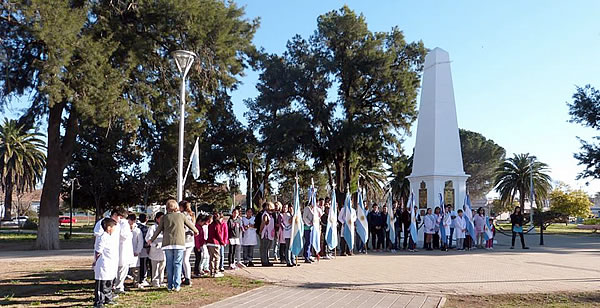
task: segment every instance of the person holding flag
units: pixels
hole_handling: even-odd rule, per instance
[[[342,246],[342,255],[346,254],[351,255],[354,247],[355,221],[357,220],[356,211],[352,208],[351,203],[351,195],[348,186],[345,199],[344,206],[340,212],[338,219],[342,224],[342,232],[341,236],[345,245]]]
[[[450,205],[446,205],[445,211],[443,212],[443,216],[440,228],[442,231],[442,236],[443,234],[442,241],[443,241],[442,246],[442,250],[447,252],[451,245],[452,237],[451,227],[452,223],[452,212],[451,207]]]
[[[357,247],[359,251],[366,253],[366,249],[368,241],[368,233],[369,227],[367,217],[367,211],[364,203],[362,191],[359,186],[357,196],[357,218],[355,226],[359,241],[360,245]]]
[[[410,224],[409,229],[410,231],[409,244],[408,248],[410,252],[416,252],[416,246],[418,233],[417,232],[417,226],[416,213],[418,209],[415,205],[415,202],[414,193],[411,192],[407,206],[409,207],[410,211]]]
[[[298,177],[296,174],[296,182],[294,188],[293,203],[292,224],[290,242],[288,246],[291,254],[290,259],[294,259],[302,252],[304,227],[303,222],[303,215],[301,214],[299,198],[299,192]],[[299,265],[297,262],[293,262],[298,266]]]
[[[493,249],[493,241],[495,234],[495,228],[493,222],[493,218],[486,216],[486,223],[484,227],[484,232],[486,242],[485,247],[486,249],[491,250]]]
[[[317,190],[314,185],[314,181],[311,179],[312,184],[311,185],[311,196],[310,200],[313,211],[313,227],[310,240],[312,248],[314,249],[315,255],[318,261],[320,258],[319,253],[321,250],[321,217],[324,211],[317,204],[317,200],[316,198],[317,194]]]
[[[315,208],[314,210],[315,205],[312,201],[312,187],[309,190],[309,200],[308,204],[304,207],[302,216],[304,229],[304,244],[303,246],[305,263],[312,263],[314,259],[311,256],[311,245],[313,229],[314,216]]]
[[[468,194],[465,197],[465,201],[463,207],[464,211],[464,215],[466,226],[467,235],[470,236],[470,241],[467,245],[467,249],[469,249],[470,251],[471,246],[471,242],[476,239],[475,228],[474,229],[473,216],[473,212],[472,210],[470,198]]]
[[[338,217],[336,195],[335,190],[336,184],[335,186],[335,182],[331,190],[331,194],[329,210],[327,217],[326,231],[325,238],[328,248],[330,251],[335,249],[338,244],[338,234],[336,217]]]
[[[390,193],[388,199],[388,209],[391,209],[388,211],[387,218],[387,230],[386,228],[388,243],[385,244],[391,247],[391,251],[392,253],[396,252],[394,248],[395,246],[396,240],[396,236],[395,223],[396,219],[394,213],[392,195],[390,190]]]

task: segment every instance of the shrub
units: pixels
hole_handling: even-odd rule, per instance
[[[30,218],[26,220],[22,227],[23,229],[36,230],[38,229],[37,219],[33,218]]]
[[[585,219],[583,222],[584,225],[600,225],[600,218],[588,218],[590,219]]]

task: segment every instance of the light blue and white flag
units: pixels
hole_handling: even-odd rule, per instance
[[[484,237],[486,241],[491,239],[493,238],[493,234],[492,227],[489,222],[489,218],[487,215],[485,218],[484,233]]]
[[[337,220],[338,216],[336,195],[335,188],[335,184],[331,191],[331,205],[329,209],[328,216],[326,231],[326,241],[329,249],[334,249],[338,244]]]
[[[294,213],[292,223],[292,231],[290,239],[290,246],[289,248],[292,254],[296,256],[300,255],[302,253],[303,243],[303,231],[304,227],[302,217],[302,213],[300,208],[298,179],[296,177],[296,182],[294,188],[294,193],[293,197],[294,203]]]
[[[418,236],[417,229],[416,212],[415,205],[415,201],[414,194],[412,191],[408,202],[408,204],[411,213],[410,234],[413,241],[416,245]]]
[[[465,197],[465,201],[463,206],[465,221],[466,219],[466,228],[468,233],[471,237],[473,241],[477,238],[476,237],[473,219],[471,203],[468,193]]]
[[[357,212],[356,231],[361,241],[366,245],[368,238],[368,231],[369,229],[367,217],[367,212],[364,203],[362,190],[359,187],[357,195]]]
[[[396,239],[395,222],[396,218],[394,216],[393,204],[391,190],[387,201],[388,205],[387,226],[388,235],[389,239],[392,244],[396,244]]]
[[[440,232],[440,236],[443,242],[446,243],[447,241],[447,236],[444,224],[446,215],[445,210],[444,201],[442,193],[439,193],[439,201],[440,201],[439,205],[441,209],[441,214],[442,216],[439,225]]]
[[[348,187],[347,189],[346,196],[344,206],[345,209],[343,233],[346,244],[348,245],[349,251],[353,251],[354,241],[354,222],[352,218],[351,197],[350,191]]]
[[[315,251],[318,259],[319,253],[321,250],[321,243],[320,236],[321,232],[320,223],[320,215],[321,211],[318,207],[316,203],[317,190],[316,189],[313,182],[309,190],[309,199],[311,203],[313,211],[313,226],[311,234],[311,245]]]
[[[191,169],[192,175],[195,180],[199,178],[200,176],[199,154],[199,150],[198,139],[197,137],[191,156]]]

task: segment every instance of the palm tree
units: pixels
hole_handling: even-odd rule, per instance
[[[535,200],[540,201],[546,198],[551,188],[551,177],[544,172],[549,170],[548,165],[537,160],[537,157],[528,154],[515,154],[513,157],[505,159],[503,163],[495,170],[495,189],[500,195],[500,199],[503,204],[512,204],[517,194],[519,195],[519,202],[522,209],[526,199],[531,200],[530,175],[533,174]]]
[[[45,147],[45,142],[41,139],[43,135],[36,132],[30,132],[19,125],[16,120],[5,119],[3,124],[0,127],[0,157],[1,185],[5,193],[4,206],[5,204],[5,214],[4,219],[11,219],[12,194],[14,189],[19,193],[34,190],[37,183],[41,180],[46,160]]]
[[[379,200],[379,198],[382,198],[385,192],[385,186],[387,182],[387,176],[385,171],[382,167],[378,167],[370,169],[367,169],[361,166],[358,171],[358,175],[361,187],[367,189],[367,194],[364,200],[373,201]]]

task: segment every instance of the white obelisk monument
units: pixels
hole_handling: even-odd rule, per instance
[[[412,173],[409,177],[411,189],[415,193],[416,205],[421,209],[439,207],[439,193],[443,194],[446,204],[450,204],[455,208],[462,208],[466,192],[466,181],[469,176],[464,171],[452,80],[449,55],[446,51],[440,48],[435,48],[426,55],[423,76],[415,146]]]

